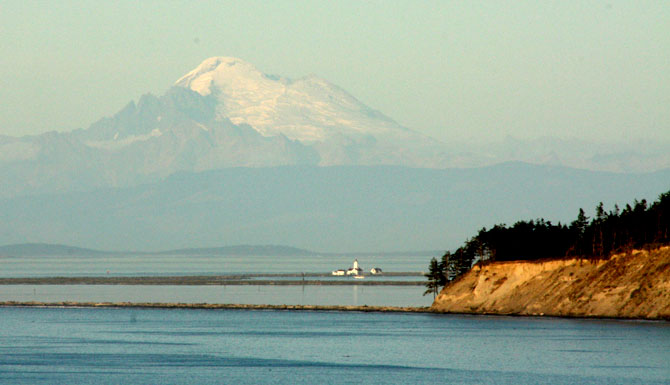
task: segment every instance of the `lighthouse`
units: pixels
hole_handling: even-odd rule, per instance
[[[353,263],[353,266],[347,270],[347,275],[354,275],[356,276],[362,274],[362,270],[363,271],[359,266],[357,259],[355,259]]]

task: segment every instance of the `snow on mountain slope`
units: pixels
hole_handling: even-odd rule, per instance
[[[53,192],[84,191],[94,188],[130,186],[159,180],[179,171],[201,171],[237,167],[262,167],[308,165],[328,166],[341,165],[354,166],[395,165],[432,168],[483,166],[512,159],[537,163],[565,164],[583,168],[631,171],[660,169],[668,165],[667,144],[645,145],[631,152],[629,143],[624,147],[628,152],[596,148],[590,145],[561,144],[552,139],[546,144],[513,142],[508,146],[484,147],[475,151],[457,143],[445,144],[401,126],[381,113],[368,107],[340,88],[313,75],[295,80],[264,74],[252,65],[236,58],[214,57],[203,62],[160,96],[147,94],[129,103],[113,116],[102,118],[86,129],[14,138],[0,135],[0,197]]]
[[[248,124],[265,136],[285,135],[289,138],[307,143],[327,140],[338,135],[354,136],[406,134],[407,130],[379,112],[371,109],[340,88],[315,76],[309,76],[296,80],[264,74],[252,65],[240,59],[228,57],[214,57],[206,60],[193,70],[177,81],[175,85],[193,90],[204,96],[213,95],[218,99],[217,115],[221,118],[226,118],[235,124]]]

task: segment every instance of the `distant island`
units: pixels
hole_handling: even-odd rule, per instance
[[[72,246],[56,244],[36,243],[26,243],[22,244],[13,244],[0,246],[0,256],[22,257],[27,256],[99,256],[113,254],[113,252],[109,252],[91,249]]]
[[[606,213],[601,202],[596,209],[596,216],[590,221],[581,208],[576,220],[568,226],[560,224],[554,225],[544,219],[517,222],[514,226],[498,225],[489,230],[483,229],[453,253],[447,251],[439,262],[434,258],[431,262],[426,294],[433,293],[436,297],[431,309],[436,311],[461,313],[633,318],[656,319],[670,319],[670,191],[663,194],[649,206],[645,200],[637,201],[621,210],[617,207]]]
[[[425,256],[440,255],[439,251],[432,250],[414,251],[390,251],[368,252],[321,252],[281,245],[239,245],[203,248],[186,248],[158,251],[106,251],[58,244],[36,243],[23,243],[0,246],[0,256],[23,257],[95,256],[116,255],[178,255],[191,256],[202,255],[225,256],[341,256],[404,256],[408,255]]]
[[[34,243],[25,243],[0,246],[0,256],[6,256],[21,257],[30,256],[34,257],[39,256],[95,256],[128,254],[143,255],[219,255],[242,256],[264,255],[283,256],[303,256],[318,255],[318,253],[308,250],[288,246],[276,245],[241,245],[206,248],[188,248],[160,251],[105,251],[58,244]]]

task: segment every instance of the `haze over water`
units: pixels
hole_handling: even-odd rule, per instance
[[[379,267],[388,272],[418,272],[426,270],[431,257],[410,255],[394,256],[296,256],[246,256],[180,255],[150,255],[121,254],[104,256],[0,257],[0,277],[101,276],[144,276],[179,275],[203,275],[285,273],[329,273],[333,270],[350,267],[356,257],[363,268],[367,271],[374,267]]]
[[[0,290],[0,301],[28,301],[51,302],[71,301],[86,302],[155,302],[269,304],[313,305],[428,306],[432,303],[432,296],[423,296],[424,286],[345,286],[299,285],[284,286],[268,285],[222,285],[200,286],[166,285],[22,285],[3,285]],[[354,256],[319,256],[297,257],[281,256],[234,256],[130,255],[49,257],[8,257],[0,259],[0,277],[76,277],[87,276],[110,277],[250,274],[329,274],[333,270],[350,268]],[[378,267],[387,272],[419,272],[426,269],[430,257],[422,256],[360,256],[359,261],[367,273],[373,267]],[[383,276],[367,276],[366,281],[425,280],[422,276],[397,277]],[[353,281],[351,277],[326,277],[301,278],[307,280],[336,280]],[[288,279],[300,281],[298,277],[270,277],[274,280]]]
[[[0,7],[0,244],[59,243],[106,250],[158,250],[229,245],[290,245],[311,250],[431,250],[457,247],[480,228],[534,217],[568,224],[579,209],[654,198],[668,189],[670,170],[670,64],[669,2],[449,2],[445,1],[231,2],[38,2],[8,0]],[[0,384],[19,384],[400,383],[601,385],[670,384],[670,322],[655,322],[349,312],[0,307]],[[248,285],[0,285],[0,301],[165,302],[266,304],[430,306],[422,285],[402,286]],[[354,257],[228,257],[168,255],[6,257],[0,252],[0,277],[119,277],[195,275],[324,273],[349,267]],[[417,272],[427,269],[430,257],[358,257],[364,269],[380,267],[386,272]]]

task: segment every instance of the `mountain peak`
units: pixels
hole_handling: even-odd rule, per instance
[[[174,85],[188,88],[205,96],[211,94],[214,88],[224,89],[231,88],[241,88],[240,80],[252,81],[258,81],[264,79],[271,80],[250,63],[238,58],[217,56],[206,59],[201,64],[178,80]]]
[[[236,125],[247,124],[264,136],[275,136],[282,134],[291,139],[308,143],[321,142],[333,137],[365,137],[405,130],[396,123],[368,107],[339,87],[314,75],[305,76],[294,81],[284,77],[266,74],[244,60],[232,57],[212,57],[207,59],[175,83],[176,86],[187,88],[204,96],[211,95],[217,99],[217,117],[227,119]]]

